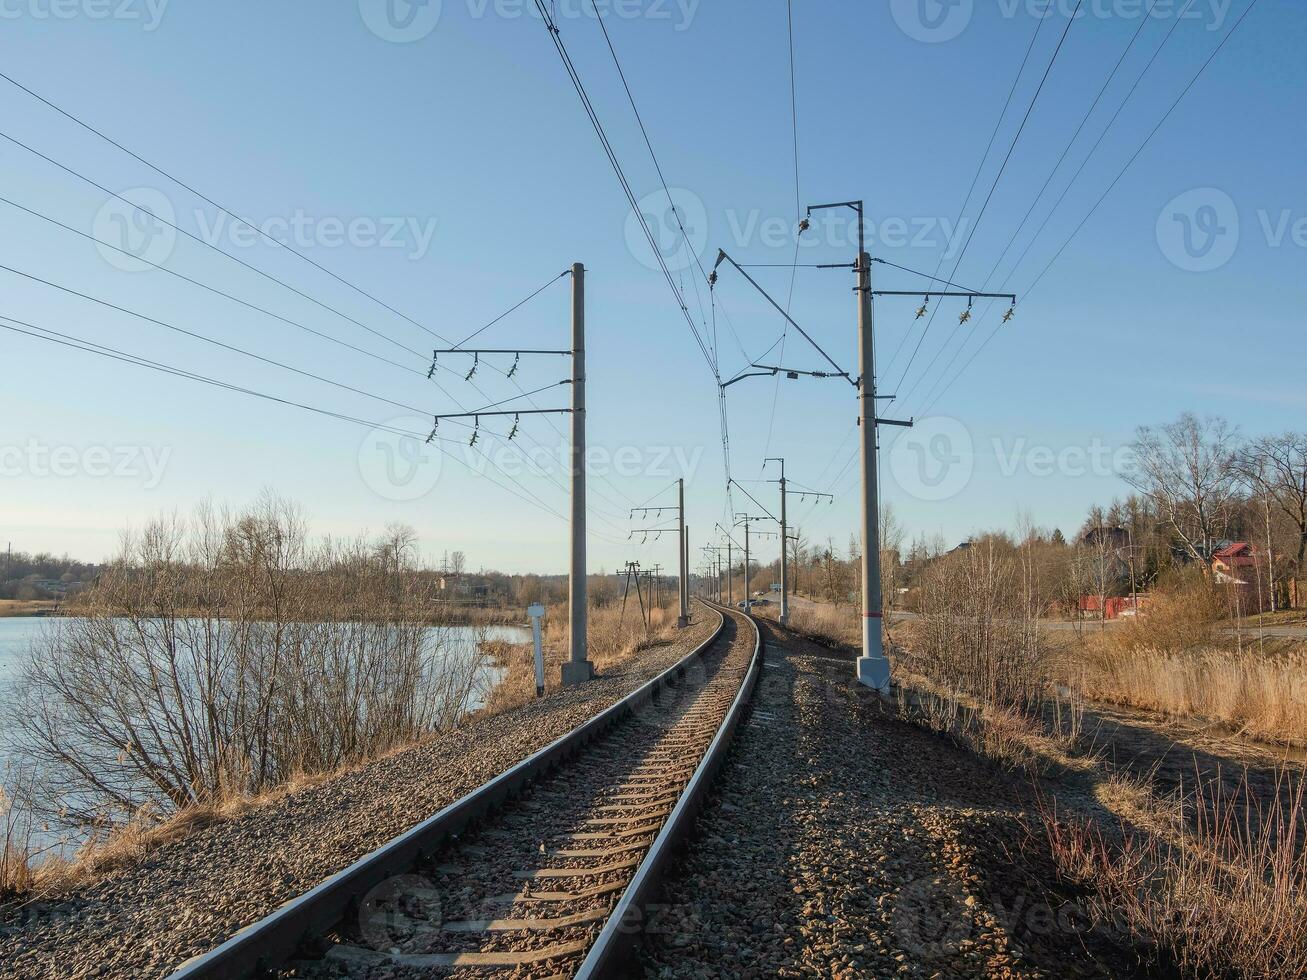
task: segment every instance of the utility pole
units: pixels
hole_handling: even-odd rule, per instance
[[[780,496],[780,565],[781,605],[779,618],[782,625],[788,624],[789,614],[787,557],[787,546],[788,538],[785,463],[784,458],[770,458],[764,460],[764,467],[766,462],[775,461],[779,463],[781,475],[779,480]]]
[[[890,667],[883,649],[883,622],[878,515],[877,424],[874,352],[874,314],[872,304],[870,258],[860,242],[857,271],[859,369],[860,373],[859,410],[863,504],[861,517],[863,546],[861,578],[862,590],[862,653],[857,662],[857,678],[860,683],[887,694],[890,687]],[[859,209],[860,228],[862,213]]]
[[[684,496],[684,479],[680,478],[678,482],[678,514],[680,555],[679,560],[680,567],[679,608],[677,627],[684,630],[689,624],[688,567],[687,558],[686,539],[687,531],[685,521]]]
[[[722,548],[718,546],[702,546],[700,550],[709,555],[709,569],[708,574],[713,578],[713,587],[710,593],[716,601],[721,602],[721,554]]]
[[[688,626],[690,621],[689,608],[691,558],[689,539],[689,525],[683,525],[684,529],[682,540],[683,567],[686,574],[683,587],[685,618],[685,625]]]
[[[788,486],[785,474],[785,460],[781,458],[768,458],[763,462],[779,462],[781,474],[779,481],[781,500],[780,514],[781,542],[780,562],[781,586],[781,600],[780,623],[788,624],[789,606],[789,588],[787,564],[787,554],[788,542],[793,539],[788,535],[787,510]],[[813,497],[834,499],[831,494],[808,490],[804,490],[799,493],[800,498]]]
[[[726,577],[727,599],[727,605],[731,605],[733,601],[733,569],[732,546],[732,540],[729,534],[727,534],[727,570]]]
[[[569,660],[562,666],[562,683],[566,686],[589,681],[594,675],[593,665],[588,659],[587,632],[586,523],[585,422],[584,266],[579,262],[572,265],[572,402],[571,425],[571,558],[569,576]]]
[[[466,379],[475,375],[480,356],[498,354],[571,356],[572,366],[571,387],[571,407],[560,409],[496,409],[496,403],[479,410],[434,415],[428,443],[435,439],[441,419],[475,419],[475,425],[469,446],[476,446],[480,432],[480,422],[483,417],[513,416],[513,426],[507,438],[510,442],[515,436],[522,415],[571,414],[570,476],[571,530],[569,576],[569,656],[562,666],[562,684],[568,686],[588,681],[594,677],[593,663],[588,660],[587,632],[586,515],[585,433],[585,330],[584,265],[578,261],[571,266],[572,288],[572,342],[569,350],[471,349],[460,346],[434,350],[428,379],[436,372],[439,355],[473,355],[474,361]]]
[[[744,567],[743,571],[744,589],[744,607],[746,611],[751,607],[750,577],[750,525],[754,522],[774,519],[770,517],[752,516],[745,514],[735,514],[736,526],[743,524],[745,534],[744,539]]]

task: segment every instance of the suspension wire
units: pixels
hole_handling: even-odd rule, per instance
[[[222,389],[263,399],[335,419],[360,425],[370,429],[384,431],[425,441],[427,434],[397,428],[274,395],[193,372],[12,318],[4,316],[8,323],[0,323],[0,328],[27,336],[157,371]],[[495,480],[483,472],[478,475],[529,504],[566,522],[564,517],[537,498],[527,496]],[[463,462],[458,456],[441,449],[442,455]]]
[[[948,278],[954,279],[969,246],[987,210],[989,204],[1022,135],[1072,27],[1084,0],[1078,0],[1073,10],[1034,94],[978,214],[970,229]],[[895,387],[901,387],[914,362],[929,331],[929,325],[933,320],[933,316],[922,333]]]
[[[796,218],[796,237],[785,309],[786,318],[782,319],[782,333],[779,341],[781,364],[784,360],[789,323],[787,318],[791,312],[797,273],[800,246],[797,228],[797,224],[801,219],[800,171],[793,20],[793,0],[786,0],[789,71],[794,180],[794,198]],[[773,380],[773,388],[766,439],[764,445],[763,458],[768,455],[773,436],[781,379],[779,372]]]
[[[403,319],[445,343],[449,340],[387,304],[374,295],[341,277],[291,246],[271,236],[249,220],[225,207],[174,175],[162,169],[4,73],[0,71],[0,77],[14,85],[90,132],[104,140],[212,206],[232,219],[251,228],[262,238],[289,251],[333,278]],[[86,183],[175,230],[265,278],[279,285],[417,357],[422,355],[403,344],[330,306],[274,276],[222,250],[144,207],[124,198],[106,187],[13,137],[0,131],[0,136]],[[405,367],[398,363],[337,339],[240,299],[233,295],[139,257],[133,256],[146,264],[246,306],[364,354],[420,375],[421,371]],[[109,247],[116,247],[26,208],[6,199],[7,203]],[[492,325],[544,291],[552,280],[486,326]],[[438,390],[461,408],[466,407],[436,382]],[[556,279],[571,273],[567,270]],[[503,372],[492,364],[492,369]],[[459,345],[467,343],[470,336]],[[534,445],[541,445],[532,438]],[[483,395],[479,387],[472,385]],[[514,382],[520,392],[521,387]]]
[[[632,189],[574,64],[561,38],[561,33],[550,13],[541,0],[534,1],[577,94],[634,214],[639,217],[638,204]],[[639,223],[677,304],[690,329],[703,356],[715,377],[717,373],[715,361],[693,321],[684,300],[647,225],[641,219]]]
[[[36,211],[8,198],[0,196],[0,201],[26,213],[86,239],[96,244],[113,250],[162,272],[289,325],[305,331],[320,338],[412,374],[423,376],[425,372],[417,368],[357,346],[242,299],[235,295],[174,270],[105,241],[43,213]]]
[[[645,124],[603,18],[591,0],[591,4],[611,57],[636,120],[644,142],[680,233],[684,248],[696,265],[704,281],[708,280],[708,274],[698,254],[694,251],[682,220],[680,212],[672,195]],[[721,388],[721,377],[719,367],[719,354],[716,346],[715,325],[709,363],[717,386],[717,396],[719,407],[719,422],[725,468],[728,479],[730,474],[729,426],[725,406],[725,396]],[[673,286],[674,292],[690,327],[703,347],[704,342],[695,330],[684,301],[684,289],[678,290]],[[694,280],[695,295],[700,307],[701,320],[705,319],[699,280]],[[562,48],[561,38],[555,28],[554,33],[556,43]],[[639,209],[632,199],[633,212],[639,217]],[[654,251],[665,268],[661,255],[655,247]],[[645,231],[652,243],[652,237],[646,226]],[[704,321],[703,326],[706,334],[709,326]],[[579,87],[579,76],[576,80]],[[597,123],[597,115],[593,118]],[[670,274],[668,280],[671,285]]]
[[[337,274],[294,247],[273,237],[246,218],[225,207],[173,174],[161,168],[81,119],[1,71],[0,77],[86,130],[118,149],[132,158],[213,207],[230,218],[252,229],[264,240],[286,250],[329,276],[333,279],[416,327],[444,342],[449,342],[424,325],[384,302],[376,296]]]
[[[452,345],[453,349],[458,349],[526,304],[539,295],[560,279],[571,275],[571,269],[567,269],[558,275],[553,277],[525,298],[491,320],[456,344]]]
[[[0,263],[1,270],[113,310],[223,349],[344,390],[422,415],[432,414],[429,410],[421,408],[358,388],[259,354],[245,348],[233,345],[77,290],[73,288]]]
[[[316,305],[419,358],[424,357],[421,353],[304,292],[275,276],[260,269],[248,262],[221,249],[197,235],[162,217],[144,206],[131,201],[89,177],[65,165],[27,144],[4,132],[0,132],[0,137],[20,147],[117,200],[161,223],[167,225],[185,236],[264,278],[281,286]]]
[[[1152,0],[1126,47],[1104,82],[1071,138],[1067,143],[1035,198],[993,265],[982,286],[982,290],[987,289],[1003,260],[1011,249],[1095,110],[1149,21],[1152,10],[1158,0]],[[1029,244],[1033,243],[1046,226],[1048,220],[1065,198],[1066,193],[1083,171],[1085,165],[1101,143],[1106,134],[1171,35],[1194,0],[1189,0],[1173,22],[1172,26],[1139,76],[1103,132],[1070,181]],[[924,400],[929,400],[931,393],[937,389],[968,344],[970,337],[954,348],[952,356],[927,390]],[[949,345],[942,345],[922,373],[903,396],[904,401],[918,389]],[[986,318],[995,303],[991,298],[978,320],[977,327]],[[1018,267],[1026,255],[1024,251],[1011,271]],[[1004,287],[1012,277],[1010,271],[1004,282]]]
[[[1198,69],[1140,145],[1122,167],[1085,216],[1058,249],[1023,295],[1028,296],[1039,284],[1045,275],[1087,223],[1178,106],[1257,4],[1258,0],[1251,1],[1204,62]],[[930,404],[931,409],[941,399],[976,358],[998,331],[999,323],[994,328],[959,371],[945,386]]]
[[[1008,91],[1002,111],[996,120],[988,142],[977,164],[977,168],[953,226],[956,229],[964,216],[991,150],[1012,102],[1016,89],[1028,63],[1029,59],[1046,18],[1039,17],[1036,26],[1017,72]],[[891,371],[911,332],[910,328],[905,332],[885,369],[885,375]],[[934,275],[938,275],[946,258],[946,251],[938,257]],[[936,312],[931,312],[932,321]],[[929,329],[929,320],[925,329]]]

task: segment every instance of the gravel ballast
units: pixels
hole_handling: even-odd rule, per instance
[[[264,916],[606,708],[688,654],[711,634],[718,621],[717,614],[699,609],[696,622],[669,645],[648,650],[585,685],[556,692],[513,711],[479,720],[416,745],[162,846],[134,864],[111,872],[56,901],[34,902],[0,916],[0,976],[25,978],[148,978],[165,976],[187,959],[215,947],[243,927]]]
[[[764,621],[765,665],[749,720],[736,734],[733,750],[697,827],[694,841],[665,884],[665,904],[649,917],[639,962],[650,978],[766,977],[1144,977],[1137,951],[1119,938],[1090,930],[1074,899],[1058,891],[1049,865],[1022,826],[1035,809],[1029,782],[1010,775],[940,737],[897,720],[852,684],[852,660]]]

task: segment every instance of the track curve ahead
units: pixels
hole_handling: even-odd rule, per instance
[[[170,980],[275,976],[303,978],[464,976],[563,977],[617,977],[642,930],[668,856],[690,832],[694,817],[744,711],[761,667],[761,636],[752,620],[738,611],[703,603],[703,608],[721,621],[711,637],[682,661],[612,707],[205,955],[184,964]]]

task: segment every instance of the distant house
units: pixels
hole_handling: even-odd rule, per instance
[[[1216,583],[1244,586],[1256,584],[1257,572],[1262,558],[1258,551],[1250,544],[1240,541],[1235,541],[1224,545],[1213,551],[1210,565]]]
[[[1267,555],[1245,541],[1222,542],[1213,552],[1209,563],[1214,583],[1231,588],[1237,597],[1237,603],[1241,612],[1248,613],[1268,610],[1271,606],[1271,590],[1265,575],[1267,571]]]
[[[1110,596],[1103,598],[1096,595],[1082,595],[1079,600],[1079,611],[1082,618],[1097,618],[1112,620],[1122,617],[1130,617],[1147,612],[1150,597],[1144,595],[1136,596]]]

